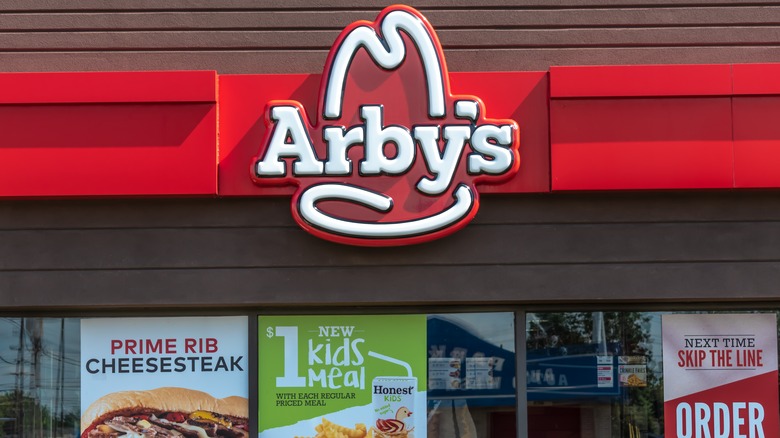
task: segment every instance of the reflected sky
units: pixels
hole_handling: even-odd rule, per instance
[[[515,352],[515,343],[514,314],[510,312],[493,312],[491,313],[465,313],[461,314],[455,313],[430,315],[444,319],[456,324],[485,341],[511,352]]]

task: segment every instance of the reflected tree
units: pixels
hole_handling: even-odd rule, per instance
[[[36,437],[69,436],[77,429],[79,419],[77,413],[67,413],[60,416],[55,415],[45,406],[40,404],[36,399],[20,391],[12,391],[0,395],[0,436],[7,437]]]
[[[619,356],[643,356],[646,364],[652,364],[655,359],[653,355],[651,326],[654,313],[645,312],[551,312],[527,314],[527,350],[529,354],[554,356],[591,354]],[[649,367],[647,374],[647,385],[643,387],[621,387],[620,395],[612,400],[613,414],[613,437],[623,437],[636,436],[636,431],[642,431],[641,437],[647,434],[660,434],[663,430],[663,394],[661,377]]]

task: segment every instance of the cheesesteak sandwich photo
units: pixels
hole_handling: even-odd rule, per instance
[[[99,398],[86,409],[81,418],[81,438],[121,438],[166,437],[201,438],[215,437],[244,438],[248,437],[248,401],[245,397],[234,396],[218,399],[204,392],[178,387],[163,387],[145,391],[125,391],[112,393]]]

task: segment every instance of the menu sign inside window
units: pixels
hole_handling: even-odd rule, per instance
[[[81,426],[82,438],[117,436],[248,436],[248,321],[246,317],[168,317],[164,318],[114,318],[84,319],[81,323],[81,399],[82,413]]]
[[[665,436],[683,438],[703,438],[772,437],[780,436],[778,409],[777,321],[774,314],[679,314],[663,316],[664,399]]]

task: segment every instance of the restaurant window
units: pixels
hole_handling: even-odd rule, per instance
[[[0,437],[73,437],[79,435],[80,401],[79,362],[79,318],[13,318],[0,318]]]
[[[304,322],[331,328],[348,328],[346,322],[369,333],[374,326],[381,332],[355,347],[378,353],[371,360],[374,367],[415,347],[409,361],[417,376],[425,376],[427,386],[415,408],[413,417],[424,416],[417,430],[426,429],[429,438],[501,437],[556,438],[657,438],[663,436],[665,422],[673,421],[664,417],[662,318],[668,322],[681,314],[698,314],[727,313],[764,313],[768,311],[725,311],[643,312],[625,311],[601,312],[534,312],[525,314],[525,374],[527,404],[528,434],[517,430],[515,313],[507,312],[398,315],[357,315],[277,317],[260,315],[259,322],[270,320],[274,326],[301,324],[300,336],[304,337]],[[78,437],[81,393],[81,318],[52,318],[0,317],[0,437]],[[268,368],[270,359],[283,356],[261,346],[259,368]],[[266,328],[261,328],[249,342],[274,340]],[[341,342],[331,342],[333,358],[342,361]],[[387,363],[389,373],[380,376],[402,376],[397,364]],[[250,389],[250,397],[267,397],[269,393]],[[246,332],[246,328],[231,329],[226,333]],[[289,333],[275,340],[289,342]],[[377,423],[365,421],[365,427],[375,427]],[[312,350],[322,356],[327,348]],[[768,332],[776,328],[773,319]],[[319,337],[319,328],[312,336]]]
[[[652,438],[662,436],[664,429],[663,402],[661,313],[657,312],[539,312],[527,314],[526,327],[527,387],[529,438],[575,437],[622,438]]]
[[[516,367],[514,313],[498,313],[434,314],[427,316],[428,351],[428,438],[495,438],[516,436],[516,384],[515,373]]]

